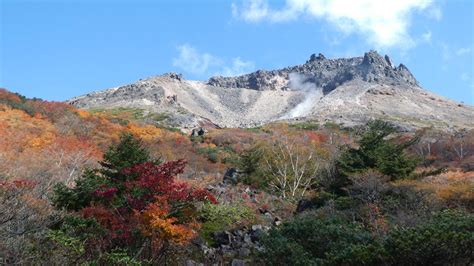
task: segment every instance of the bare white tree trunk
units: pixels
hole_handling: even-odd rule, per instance
[[[306,192],[316,181],[318,172],[322,163],[322,159],[317,156],[314,150],[310,147],[293,141],[289,141],[288,138],[282,138],[278,140],[274,140],[266,150],[264,157],[265,167],[271,178],[269,183],[272,188],[280,193],[283,198],[292,197],[290,198],[303,197]]]

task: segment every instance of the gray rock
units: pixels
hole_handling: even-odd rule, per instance
[[[252,240],[249,234],[245,234],[244,237],[244,239],[243,239],[245,243],[250,244],[252,244]]]
[[[198,129],[193,129],[191,133],[192,138],[193,137],[204,136],[206,132],[207,131],[203,128],[201,127]]]
[[[312,54],[310,57],[310,59],[305,63],[308,63],[320,60],[324,60],[326,59],[324,55],[320,53],[319,53],[317,57],[316,54]]]
[[[262,225],[252,225],[251,229],[252,227],[252,231],[262,230]]]
[[[232,235],[231,233],[227,231],[222,231],[224,232],[215,232],[214,235],[214,239],[217,245],[230,245],[232,242]]]
[[[246,248],[240,248],[239,251],[239,253],[238,253],[240,257],[248,257],[251,253],[250,249]]]
[[[252,242],[260,241],[258,240],[263,236],[264,232],[262,229],[256,229],[258,230],[253,230],[250,234],[250,235]]]
[[[245,266],[246,264],[244,260],[238,259],[233,259],[231,263],[232,266]]]
[[[282,222],[281,218],[277,217],[276,216],[273,222],[273,225],[278,226],[282,224]]]
[[[239,180],[239,173],[237,169],[235,168],[229,168],[225,173],[223,178],[223,182],[226,184],[237,184]]]

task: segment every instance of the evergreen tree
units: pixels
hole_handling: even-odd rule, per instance
[[[217,203],[216,198],[205,189],[193,188],[184,183],[176,181],[176,176],[184,171],[186,161],[180,160],[161,163],[157,160],[152,159],[140,140],[129,134],[123,134],[118,144],[111,146],[100,163],[101,168],[85,171],[72,188],[59,183],[55,188],[53,202],[56,207],[70,211],[52,232],[52,240],[66,251],[68,255],[71,247],[82,246],[72,253],[76,262],[80,260],[90,262],[95,265],[111,265],[104,254],[111,254],[118,251],[127,259],[139,259],[152,261],[161,258],[170,246],[186,245],[196,236],[198,203]]]
[[[260,145],[256,145],[246,150],[241,154],[237,163],[237,167],[243,176],[242,180],[245,184],[262,189],[268,188],[268,178],[262,169],[263,162],[262,158],[263,158],[264,153]]]
[[[134,165],[140,164],[151,160],[149,152],[143,145],[142,140],[135,138],[131,133],[125,133],[120,136],[120,141],[117,145],[113,145],[109,147],[108,151],[104,155],[104,160],[99,164],[103,167],[100,171],[102,174],[110,178],[115,178],[123,180],[127,177],[121,171]]]
[[[77,180],[74,188],[70,188],[62,183],[58,184],[54,189],[54,194],[52,199],[55,206],[71,210],[78,210],[88,206],[93,199],[94,193],[98,187],[107,185],[116,180],[124,181],[134,177],[130,174],[124,173],[123,170],[142,163],[149,162],[155,164],[159,164],[161,160],[151,158],[148,150],[143,145],[142,140],[135,138],[131,133],[123,133],[118,144],[110,146],[104,157],[103,161],[99,162],[102,168],[98,169],[89,169],[85,170],[82,176]],[[117,189],[122,190],[123,186]]]
[[[367,128],[360,137],[358,148],[346,148],[337,163],[338,170],[342,178],[348,175],[365,171],[369,169],[375,169],[384,174],[389,176],[393,179],[403,178],[407,176],[415,169],[417,162],[416,158],[409,156],[405,153],[406,149],[418,141],[418,136],[401,143],[396,143],[388,139],[388,136],[396,132],[396,127],[387,122],[376,120],[368,123]]]

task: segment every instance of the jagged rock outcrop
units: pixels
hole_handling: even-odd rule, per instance
[[[286,90],[290,89],[290,73],[296,73],[304,75],[306,81],[311,83],[323,89],[325,95],[346,82],[354,80],[361,80],[371,83],[383,83],[397,86],[401,85],[418,86],[416,79],[404,65],[393,67],[391,60],[387,55],[384,58],[375,51],[366,52],[363,57],[336,59],[328,59],[322,54],[317,55],[313,54],[305,64],[271,71],[260,70],[252,73],[236,77],[211,77],[207,84],[209,85],[230,88],[246,88],[258,90]]]
[[[151,113],[159,113],[166,118],[162,123],[182,128],[217,127],[252,127],[278,120],[299,121],[309,119],[324,123],[328,121],[350,125],[360,124],[374,118],[389,120],[407,129],[431,126],[450,129],[457,128],[474,128],[474,107],[458,103],[424,90],[406,66],[402,64],[396,67],[388,56],[382,56],[374,51],[369,51],[361,57],[330,59],[321,54],[314,54],[303,64],[272,71],[262,70],[235,77],[213,77],[206,81],[193,81],[184,79],[182,75],[175,73],[169,73],[141,80],[136,83],[89,94],[71,99],[69,103],[80,108],[115,108],[119,107],[140,108]]]

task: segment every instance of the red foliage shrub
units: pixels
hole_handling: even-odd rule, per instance
[[[95,199],[91,205],[80,210],[80,214],[85,218],[94,218],[107,232],[106,237],[107,243],[111,243],[115,246],[120,245],[139,246],[144,237],[151,238],[151,249],[157,252],[168,242],[179,244],[185,244],[196,235],[195,229],[199,227],[193,217],[193,203],[199,201],[206,201],[216,204],[217,201],[214,196],[204,189],[192,189],[187,183],[175,181],[175,176],[183,172],[186,162],[182,160],[178,160],[157,165],[151,162],[142,163],[123,170],[128,179],[123,180],[109,177],[107,182],[98,186],[93,195]],[[137,236],[137,231],[142,232]]]

